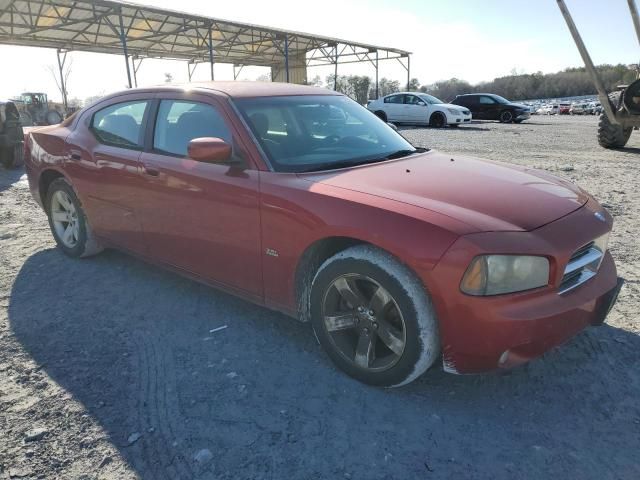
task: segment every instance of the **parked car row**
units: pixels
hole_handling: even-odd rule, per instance
[[[431,95],[419,92],[399,92],[368,102],[367,108],[384,121],[394,123],[422,124],[440,128],[446,126],[456,127],[462,124],[470,122],[472,118],[487,120],[495,120],[505,123],[520,123],[530,117],[531,113],[528,106],[511,102],[498,95],[484,93],[459,95],[450,103],[446,103]]]
[[[598,102],[576,102],[572,103],[556,103],[544,104],[538,107],[533,105],[531,108],[531,114],[546,115],[599,115],[602,111],[602,105]]]

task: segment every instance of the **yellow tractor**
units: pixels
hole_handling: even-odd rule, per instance
[[[18,97],[11,100],[17,105],[21,120],[23,126],[46,125],[53,125],[62,122],[64,116],[61,112],[61,106],[48,101],[47,95],[44,93],[25,92]]]

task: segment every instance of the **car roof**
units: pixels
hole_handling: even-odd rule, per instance
[[[147,87],[130,89],[115,93],[108,97],[134,93],[165,92],[208,91],[212,93],[221,94],[233,98],[244,98],[299,95],[343,95],[341,93],[324,88],[286,83],[272,82],[246,81],[207,81],[203,82],[196,82],[177,84],[169,84]]]

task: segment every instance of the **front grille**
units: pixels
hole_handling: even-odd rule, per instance
[[[577,287],[595,276],[598,270],[604,255],[602,250],[606,250],[597,245],[594,240],[576,250],[570,258],[565,270],[558,293],[563,294]]]

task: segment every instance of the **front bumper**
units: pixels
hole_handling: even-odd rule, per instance
[[[518,114],[515,118],[515,120],[520,121],[526,120],[530,118],[531,117],[531,113],[529,112],[524,112],[520,114]]]
[[[531,232],[494,232],[468,235],[458,239],[436,266],[424,279],[429,289],[440,322],[441,342],[445,370],[457,373],[475,373],[513,367],[540,356],[552,348],[564,343],[588,326],[601,324],[615,302],[620,286],[613,259],[607,251],[597,274],[582,285],[560,296],[558,290],[566,263],[576,249],[610,230],[613,221],[607,213],[606,222],[598,221],[593,212],[600,209],[595,201],[590,201],[587,205],[567,216]],[[520,293],[482,297],[469,296],[460,292],[459,285],[466,268],[475,256],[484,253],[547,254],[550,261],[551,273],[550,283],[547,287]]]
[[[464,115],[456,115],[449,114],[447,117],[448,124],[462,124],[471,122],[472,118],[472,114]]]

